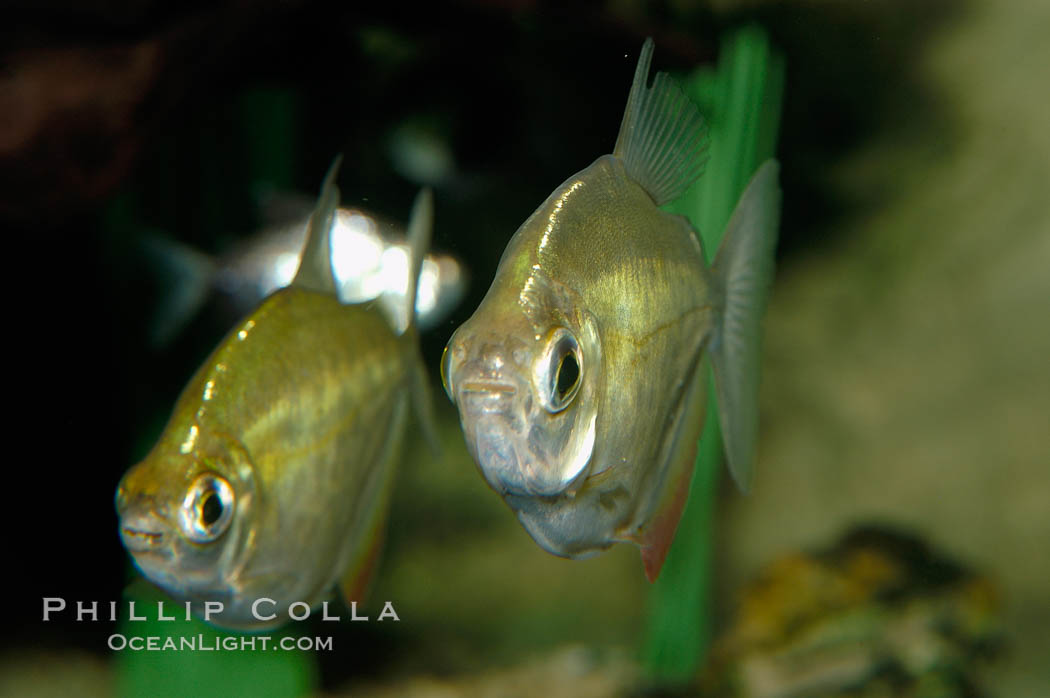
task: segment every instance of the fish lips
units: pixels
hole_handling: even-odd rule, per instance
[[[176,564],[176,558],[172,533],[155,514],[140,514],[120,515],[120,536],[124,546],[132,557],[135,564],[146,578],[162,586],[169,587],[176,583],[174,571]]]

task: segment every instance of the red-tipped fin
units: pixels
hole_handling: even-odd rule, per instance
[[[697,358],[689,375],[664,442],[664,478],[650,517],[630,539],[641,546],[641,555],[648,580],[653,583],[658,577],[671,545],[687,501],[696,457],[699,436],[702,430],[706,409],[706,363]]]
[[[638,541],[641,546],[641,555],[647,579],[650,583],[655,582],[659,575],[674,537],[688,498],[697,448],[697,440],[691,439],[692,448],[683,450],[676,472],[671,474],[668,481],[668,497],[654,516]]]
[[[354,563],[344,574],[340,582],[340,590],[347,605],[353,602],[364,602],[371,582],[375,575],[385,540],[385,526],[381,525],[379,529],[372,536],[372,540],[357,558]],[[382,517],[384,522],[386,517]]]

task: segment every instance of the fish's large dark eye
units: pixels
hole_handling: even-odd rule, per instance
[[[232,520],[234,505],[234,492],[229,483],[223,478],[213,473],[204,473],[196,478],[187,491],[179,512],[179,523],[184,535],[191,540],[198,543],[210,542],[221,536],[228,528]]]
[[[583,372],[582,354],[577,341],[571,332],[564,328],[557,328],[551,335],[546,349],[538,367],[538,388],[543,406],[548,411],[553,413],[565,409],[571,402],[579,389]]]
[[[202,500],[201,509],[201,522],[206,526],[212,526],[221,519],[224,510],[224,506],[219,495],[213,491],[207,493]]]
[[[571,391],[574,390],[579,378],[579,366],[574,354],[570,352],[565,354],[559,366],[556,382],[555,392],[558,400],[564,401]]]

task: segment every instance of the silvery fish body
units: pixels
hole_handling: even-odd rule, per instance
[[[271,293],[290,284],[298,268],[300,254],[306,240],[310,206],[303,207],[298,196],[273,194],[264,209],[276,210],[286,222],[267,227],[216,258],[161,238],[150,237],[145,240],[146,252],[166,276],[172,277],[150,329],[153,343],[163,345],[177,334],[215,290],[238,317],[252,310]],[[332,268],[338,297],[345,305],[375,301],[395,326],[406,327],[406,297],[409,285],[409,244],[403,227],[363,209],[339,207],[330,234]],[[423,331],[441,323],[464,297],[470,276],[460,260],[449,254],[430,251],[424,256],[417,287],[414,322]]]
[[[772,269],[779,203],[775,162],[763,165],[742,197],[713,266],[708,266],[700,241],[686,218],[662,212],[658,206],[679,196],[700,174],[706,142],[704,126],[695,108],[663,73],[646,88],[652,42],[645,43],[615,150],[564,182],[521,226],[507,246],[490,289],[475,314],[452,336],[441,364],[445,389],[458,408],[467,444],[489,485],[506,500],[530,535],[546,550],[565,557],[587,557],[621,540],[639,543],[649,579],[657,576],[684,508],[706,401],[704,356],[714,363],[730,468],[743,488],[750,479],[756,429],[759,322]]]
[[[222,627],[255,629],[284,622],[292,602],[316,603],[326,598],[338,581],[349,599],[360,598],[379,549],[397,458],[413,406],[428,426],[426,384],[414,326],[396,332],[385,316],[369,305],[342,305],[334,293],[328,239],[337,200],[332,167],[311,223],[300,269],[292,285],[271,295],[221,343],[186,386],[162,435],[150,454],[123,477],[116,498],[122,539],[142,574],[178,599],[192,601],[199,612],[205,601],[221,601],[225,609],[211,620]],[[410,224],[415,276],[429,237],[429,193],[421,196]],[[260,609],[252,606],[258,599],[268,599]]]
[[[409,245],[402,227],[362,209],[339,207],[331,232],[332,264],[338,297],[344,303],[362,303],[375,300],[396,325],[404,326],[408,318],[403,317],[409,283]],[[215,285],[247,310],[275,290],[289,284],[298,265],[298,256],[306,237],[306,220],[300,220],[283,226],[263,231],[257,237],[218,259]],[[430,251],[425,255],[420,273],[415,308],[415,322],[422,331],[436,326],[457,306],[465,293],[468,280],[466,269],[458,259],[450,254]]]

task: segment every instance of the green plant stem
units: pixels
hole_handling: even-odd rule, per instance
[[[783,60],[771,48],[764,30],[751,25],[724,35],[717,68],[697,68],[684,82],[685,93],[698,105],[708,122],[710,137],[709,158],[704,176],[667,210],[686,215],[699,231],[709,261],[714,256],[735,204],[758,165],[774,155],[783,91]],[[649,680],[670,686],[690,682],[703,662],[711,641],[711,565],[714,535],[715,500],[723,455],[716,400],[711,390],[687,505],[661,575],[651,590],[641,660]]]

